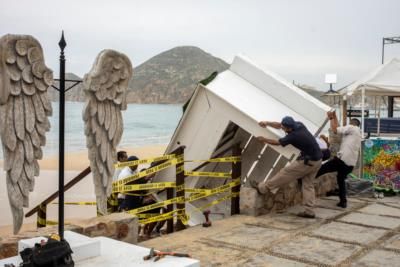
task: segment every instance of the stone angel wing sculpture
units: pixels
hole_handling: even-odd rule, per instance
[[[23,35],[12,35],[8,34],[0,38],[0,130],[4,159],[4,171],[6,171],[6,182],[13,219],[14,233],[18,233],[22,225],[23,219],[23,207],[29,207],[29,194],[34,188],[35,176],[39,176],[39,167],[38,160],[42,159],[42,148],[46,143],[46,132],[50,130],[50,123],[48,117],[52,115],[52,107],[46,91],[53,82],[53,72],[45,65],[43,53],[40,43],[33,36]]]
[[[86,97],[86,105],[83,112],[83,118],[85,125],[85,132],[91,169],[93,176],[98,211],[103,214],[107,214],[107,197],[111,194],[112,184],[112,179],[114,172],[114,164],[116,161],[116,149],[121,139],[123,131],[123,120],[121,111],[127,108],[126,98],[128,83],[132,76],[132,66],[128,57],[114,50],[103,50],[97,57],[90,72],[84,76],[83,85]]]

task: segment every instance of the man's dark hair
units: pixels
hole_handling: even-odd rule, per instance
[[[356,126],[360,127],[361,123],[358,119],[354,118],[352,118],[351,121],[352,124]]]
[[[125,156],[123,155],[128,153],[125,151],[118,151],[117,154],[117,159],[118,161],[122,158],[121,157]]]
[[[282,119],[281,124],[281,125],[287,128],[289,128],[295,130],[296,128],[296,124],[295,120],[291,117],[290,116],[286,116]]]

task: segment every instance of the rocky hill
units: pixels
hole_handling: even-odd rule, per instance
[[[195,88],[197,83],[210,75],[214,71],[222,72],[230,66],[222,60],[211,55],[196,47],[186,46],[174,48],[164,52],[152,58],[134,69],[134,74],[129,86],[128,103],[183,103],[188,100]]]
[[[230,66],[222,60],[211,55],[196,47],[188,46],[181,46],[164,52],[152,58],[135,68],[133,72],[133,77],[129,84],[127,99],[129,103],[183,103],[187,101],[196,87],[197,83],[207,77],[215,71],[222,72]],[[81,83],[66,93],[66,101],[84,101],[84,95]],[[58,101],[58,93],[54,90],[49,90],[50,98],[54,101]],[[65,79],[76,80],[82,79],[74,74],[68,72]],[[74,83],[66,83],[67,88]],[[59,83],[56,83],[57,88]]]
[[[70,90],[66,92],[66,101],[85,101],[85,98],[84,93],[82,89],[82,85],[83,84],[79,83]],[[48,92],[49,96],[52,101],[58,101],[59,99],[59,94],[56,90],[49,88]],[[67,80],[81,80],[82,78],[72,73],[66,73],[65,78]],[[67,89],[75,83],[73,82],[66,82],[65,88]],[[55,87],[59,88],[59,83],[55,81]]]

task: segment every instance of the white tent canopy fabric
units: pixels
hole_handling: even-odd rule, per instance
[[[316,133],[326,120],[326,113],[331,108],[273,73],[262,69],[243,56],[236,56],[229,69],[221,73],[211,82],[205,86],[199,85],[194,93],[186,110],[165,152],[170,153],[179,146],[185,146],[185,159],[202,160],[211,158],[219,147],[220,142],[229,126],[233,124],[240,128],[230,140],[233,141],[242,132],[248,135],[247,139],[251,136],[264,136],[276,139],[283,137],[285,132],[268,127],[267,129],[259,127],[258,122],[263,120],[274,121],[279,121],[285,116],[292,116],[295,120],[303,122],[310,132]],[[274,162],[280,158],[285,158],[286,162],[293,159],[298,150],[291,146],[273,146],[261,153],[261,157],[268,158]],[[187,202],[186,208],[190,218],[189,223],[192,225],[200,223],[204,220],[203,215],[195,209],[196,207]],[[175,171],[172,167],[157,174],[154,181],[174,181]],[[204,180],[197,177],[193,177],[185,180],[185,187],[197,187],[202,184]],[[185,162],[185,170],[192,170],[199,166],[202,162]],[[273,166],[265,168],[259,178],[265,178]],[[242,167],[242,177],[252,170]],[[243,155],[242,160],[251,160]],[[254,152],[256,156],[260,152]]]
[[[365,95],[380,96],[400,96],[400,59],[395,58],[385,64],[380,66],[376,69],[363,78],[348,86],[347,89],[347,94],[350,95],[361,93],[364,88]]]

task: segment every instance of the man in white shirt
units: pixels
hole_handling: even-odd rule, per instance
[[[119,210],[121,211],[124,210],[128,210],[133,209],[140,206],[142,201],[141,197],[139,196],[131,196],[120,193],[118,193]],[[119,175],[117,180],[122,180],[127,177],[135,174],[137,171],[138,166],[137,165],[135,166],[131,166],[123,168]],[[131,156],[126,160],[129,161],[134,161],[139,159],[135,156]]]
[[[328,112],[327,114],[330,121],[331,130],[336,134],[340,134],[342,138],[340,148],[336,156],[321,166],[316,177],[318,177],[324,174],[332,172],[337,172],[337,181],[339,189],[339,196],[340,202],[336,204],[338,207],[347,208],[346,189],[345,180],[350,172],[351,173],[357,162],[362,138],[360,128],[360,120],[352,118],[348,126],[338,127],[339,123],[335,112]]]
[[[117,159],[118,163],[125,162],[128,160],[127,152],[125,151],[118,151],[117,154]],[[113,182],[117,180],[118,180],[118,178],[122,170],[123,169],[115,169],[113,177]]]

